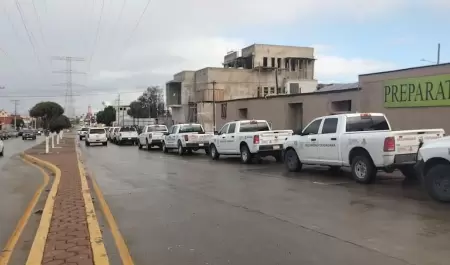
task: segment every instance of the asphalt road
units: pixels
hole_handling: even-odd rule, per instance
[[[39,137],[37,141],[31,140],[24,141],[20,138],[12,138],[4,141],[5,146],[4,157],[0,157],[0,244],[0,248],[4,247],[8,239],[11,235],[16,225],[37,189],[43,182],[43,177],[41,172],[35,168],[23,162],[19,156],[20,153],[42,141],[43,137]]]
[[[407,183],[395,175],[383,175],[375,184],[366,186],[354,183],[346,172],[335,176],[323,168],[309,168],[299,173],[286,173],[282,165],[266,161],[261,164],[243,165],[235,158],[212,161],[202,153],[180,157],[175,154],[164,154],[159,151],[138,150],[136,146],[116,146],[111,144],[106,147],[82,147],[87,164],[100,186],[125,239],[136,264],[271,264],[321,264],[385,264],[447,264],[450,259],[450,213],[448,206],[431,201],[416,183]]]

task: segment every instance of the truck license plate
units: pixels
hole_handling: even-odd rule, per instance
[[[201,143],[200,142],[199,146],[203,146],[205,144]]]
[[[274,151],[275,150],[280,149],[280,146],[278,145],[274,145],[276,146],[273,146]]]
[[[131,140],[131,138],[128,138],[128,140]]]

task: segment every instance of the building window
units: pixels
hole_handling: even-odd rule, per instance
[[[248,119],[248,109],[246,108],[241,108],[243,109],[239,109],[239,118],[242,119]]]
[[[263,67],[267,67],[268,62],[268,58],[267,57],[263,57]]]
[[[275,67],[275,59],[273,56],[271,59],[271,67]]]
[[[262,95],[261,87],[257,87],[257,96],[258,98],[263,96]]]
[[[226,119],[227,113],[227,103],[222,103],[221,106],[221,117],[222,119]]]
[[[275,87],[271,87],[270,89],[270,93],[271,95],[275,94]]]
[[[281,94],[281,87],[277,87],[277,94]]]
[[[268,94],[268,87],[264,87],[264,92],[263,96],[269,95]]]
[[[281,68],[281,58],[277,58],[277,68]]]

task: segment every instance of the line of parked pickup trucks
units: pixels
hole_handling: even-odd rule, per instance
[[[389,122],[385,115],[380,113],[352,113],[319,117],[310,122],[306,127],[298,131],[286,130],[272,130],[270,123],[264,120],[243,120],[228,122],[218,132],[206,133],[201,124],[176,124],[169,129],[164,125],[147,125],[139,135],[134,127],[112,127],[107,129],[106,138],[115,143],[120,144],[127,142],[138,145],[139,149],[157,147],[166,153],[174,149],[179,155],[203,149],[214,160],[226,155],[239,155],[242,163],[251,163],[267,156],[273,156],[277,162],[283,162],[289,171],[300,171],[304,165],[314,165],[327,166],[332,170],[338,171],[342,167],[350,167],[352,176],[357,182],[367,184],[373,182],[378,171],[392,172],[397,169],[407,178],[418,178],[432,197],[439,201],[450,202],[450,137],[445,137],[444,129],[426,129],[393,131]]]

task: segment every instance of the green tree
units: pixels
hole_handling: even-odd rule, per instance
[[[111,126],[114,121],[116,121],[116,111],[114,107],[112,106],[108,106],[104,108],[103,113],[104,124],[107,126]]]
[[[98,112],[97,112],[95,116],[96,118],[96,122],[99,123],[105,124],[104,113],[104,111],[100,111]]]
[[[60,115],[51,119],[49,123],[49,128],[51,132],[54,132],[58,133],[62,130],[67,129],[71,127],[71,123],[69,119],[69,118],[64,115]]]
[[[22,118],[18,117],[16,117],[16,129],[20,127],[23,127],[25,123],[24,122]],[[11,125],[14,125],[14,117],[11,121]]]
[[[49,124],[49,120],[50,121],[55,118],[60,116],[64,113],[64,109],[57,103],[48,101],[47,102],[43,102],[37,103],[34,107],[30,109],[29,113],[31,117],[37,118],[41,118],[44,124],[44,126],[48,128]]]
[[[147,88],[145,92],[138,98],[138,102],[140,102],[142,106],[140,107],[145,108],[144,113],[142,118],[156,118],[159,116],[164,114],[165,110],[164,98],[162,89],[160,87],[156,86],[152,86]]]

